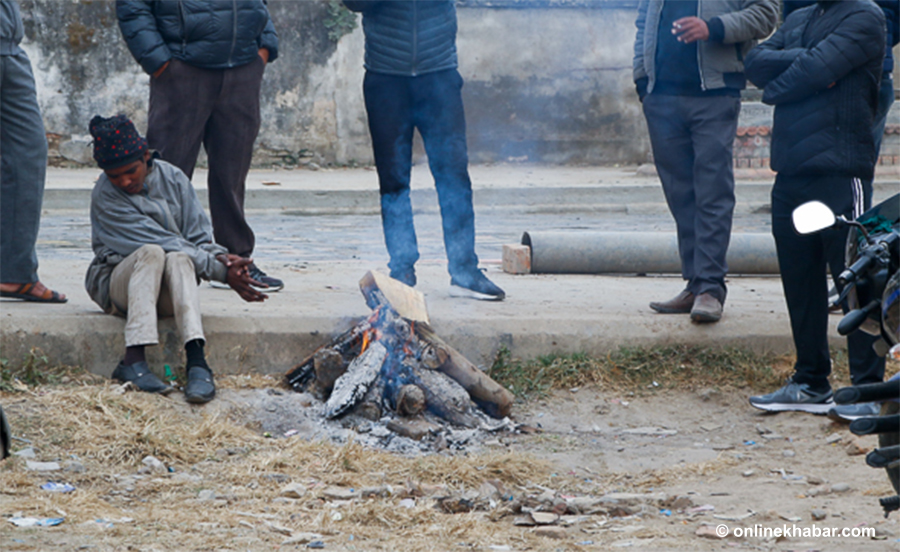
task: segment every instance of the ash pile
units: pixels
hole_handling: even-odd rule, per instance
[[[439,337],[430,326],[424,296],[414,289],[381,273],[369,271],[360,282],[360,289],[372,314],[320,348],[285,374],[285,381],[295,392],[308,393],[323,402],[320,413],[325,419],[341,421],[344,427],[356,430],[361,443],[400,452],[465,450],[497,432],[516,430],[509,418],[514,396]]]

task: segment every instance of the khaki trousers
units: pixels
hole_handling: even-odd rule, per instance
[[[182,252],[165,252],[159,245],[147,244],[135,251],[116,266],[111,275],[110,294],[114,309],[114,314],[126,317],[125,336],[126,347],[159,344],[157,318],[175,316],[175,321],[184,343],[196,339],[204,339],[199,302],[197,280],[193,263],[189,256]]]

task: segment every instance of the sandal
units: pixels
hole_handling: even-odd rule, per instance
[[[40,282],[23,283],[14,291],[4,291],[0,290],[0,297],[19,299],[25,301],[47,303],[65,303],[69,300],[58,293],[46,287],[44,293],[39,296],[31,293],[32,289]]]

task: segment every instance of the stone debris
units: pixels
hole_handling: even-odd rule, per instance
[[[845,450],[848,455],[852,456],[863,455],[868,453],[871,449],[865,446],[860,443],[859,439],[854,436],[850,436],[845,442],[846,442]]]
[[[28,447],[12,453],[13,456],[15,456],[28,459],[37,457],[33,447]]]
[[[743,472],[742,471],[742,476],[745,477],[751,477],[756,474],[755,470],[751,469],[752,470],[747,470]]]
[[[300,545],[305,544],[322,539],[323,537],[321,534],[308,532],[300,532],[298,533],[292,533],[288,539],[282,541],[281,546]]]
[[[826,519],[827,515],[825,511],[820,509],[813,509],[811,512],[811,518],[814,520],[821,520]]]
[[[832,485],[830,490],[834,493],[841,493],[846,492],[850,490],[849,484],[845,483],[837,483]]]
[[[699,537],[711,539],[722,539],[727,535],[719,535],[717,532],[716,527],[708,525],[700,525],[695,532],[695,535]]]
[[[358,497],[362,494],[358,490],[350,488],[338,487],[330,486],[321,491],[321,494],[324,498],[332,500],[350,500]]]
[[[828,436],[825,440],[827,444],[831,444],[836,443],[842,440],[843,437],[838,433],[832,433],[832,434]]]
[[[710,432],[715,431],[724,427],[720,424],[700,424],[700,428],[704,430],[705,431]]]
[[[676,435],[679,431],[672,429],[667,429],[659,427],[647,426],[649,427],[642,427],[622,430],[618,433],[626,435],[651,436],[665,436]]]
[[[149,473],[154,474],[159,474],[168,473],[168,469],[163,462],[153,456],[148,456],[142,459],[142,463],[144,467],[140,469],[138,473],[147,474]]]
[[[281,489],[279,493],[279,496],[292,499],[298,499],[302,498],[306,494],[307,490],[305,486],[299,483],[291,483]]]
[[[559,521],[560,517],[558,514],[549,512],[531,512],[530,515],[535,524],[540,525],[550,525],[555,524]]]
[[[796,454],[797,453],[793,450],[788,449],[783,451],[782,454],[785,457],[794,457]]]
[[[61,469],[60,463],[56,462],[46,462],[26,461],[26,469],[32,471],[56,471]]]
[[[216,495],[215,491],[208,489],[203,489],[198,494],[198,500],[203,501],[211,501],[216,499]]]
[[[554,539],[562,539],[566,538],[567,534],[566,530],[564,528],[556,526],[541,526],[534,530],[535,535],[537,536]]]

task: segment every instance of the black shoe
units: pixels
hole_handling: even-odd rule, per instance
[[[410,268],[405,270],[391,270],[390,277],[403,283],[411,287],[415,287],[417,280],[415,270],[414,268]]]
[[[249,270],[249,276],[253,279],[269,287],[253,288],[264,293],[271,292],[276,292],[284,288],[284,284],[282,280],[269,276],[255,265],[255,263],[251,263],[248,268]]]
[[[481,271],[477,270],[473,272],[459,276],[455,276],[451,278],[451,296],[458,297],[468,297],[481,300],[496,301],[502,301],[505,297],[505,292],[488,279]]]
[[[185,398],[188,402],[198,404],[206,403],[212,400],[215,396],[216,390],[212,373],[209,368],[202,366],[192,366],[187,369],[187,383],[184,389]]]
[[[173,388],[162,381],[154,374],[150,370],[147,362],[143,361],[128,365],[120,362],[112,374],[112,378],[124,383],[130,382],[142,391],[152,393],[157,393],[165,395],[171,392]]]

